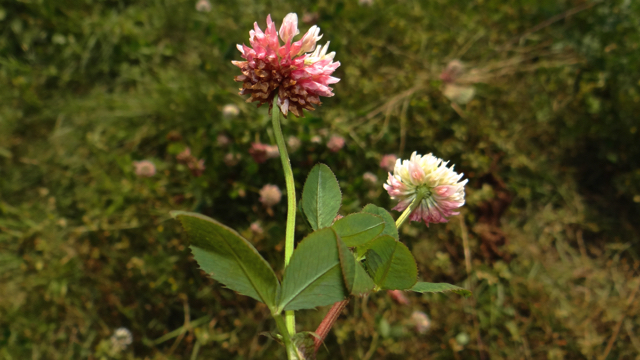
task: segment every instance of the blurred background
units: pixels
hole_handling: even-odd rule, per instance
[[[12,0],[0,2],[0,359],[284,359],[283,349],[263,333],[275,330],[266,307],[207,278],[193,261],[183,232],[167,213],[174,209],[197,211],[220,220],[246,236],[281,275],[286,203],[271,186],[261,192],[266,184],[285,188],[279,160],[272,158],[273,137],[266,109],[245,103],[233,78],[241,73],[230,61],[241,59],[235,45],[246,43],[254,20],[264,29],[267,13],[279,26],[286,13],[297,12],[302,34],[315,23],[342,64],[334,75],[342,79],[321,107],[299,119],[292,116],[283,124],[299,191],[310,168],[319,161],[333,168],[345,194],[341,214],[354,212],[370,202],[388,208],[394,205],[382,188],[390,162],[416,151],[449,160],[468,180],[466,206],[445,225],[405,224],[401,236],[416,258],[423,281],[453,283],[473,290],[469,300],[455,295],[380,292],[364,299],[353,299],[327,339],[318,359],[640,359],[639,243],[640,239],[640,2],[628,0],[454,0],[218,1],[214,0]],[[313,331],[328,309],[298,312],[299,329]],[[309,231],[299,216],[298,239]]]

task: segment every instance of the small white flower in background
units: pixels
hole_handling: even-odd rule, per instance
[[[238,164],[242,156],[238,153],[228,153],[224,156],[223,161],[226,165],[230,167]]]
[[[363,180],[371,184],[376,184],[378,181],[378,177],[374,174],[370,172],[365,172],[363,175]]]
[[[189,147],[186,147],[183,151],[176,155],[176,160],[180,163],[186,164],[194,157],[191,155],[191,151]]]
[[[254,222],[250,225],[250,229],[253,233],[257,234],[261,234],[263,233],[263,229],[259,222],[257,221],[255,222]]]
[[[322,138],[318,135],[314,135],[316,136],[313,136],[310,140],[311,143],[320,144],[322,143]]]
[[[464,72],[464,64],[457,59],[449,62],[446,67],[440,75],[440,79],[447,83],[452,83],[456,81]]]
[[[282,195],[282,193],[279,188],[275,185],[268,184],[263,186],[263,188],[259,191],[260,197],[259,201],[266,207],[270,207],[280,202]]]
[[[223,134],[219,134],[216,139],[217,143],[217,145],[221,147],[225,147],[229,145],[231,142],[231,141],[227,136]]]
[[[397,160],[393,175],[389,173],[388,179],[384,187],[392,198],[400,201],[393,210],[404,211],[417,197],[421,197],[420,203],[410,215],[409,219],[413,221],[423,221],[427,226],[431,223],[442,223],[448,221],[447,217],[460,214],[454,210],[464,205],[465,192],[464,188],[468,180],[460,181],[463,175],[456,173],[452,168],[445,166],[449,163],[430,154],[423,156],[414,152],[409,160]]]
[[[475,94],[475,88],[472,86],[465,86],[453,84],[445,84],[443,91],[443,95],[455,103],[462,105],[466,104],[472,100]]]
[[[327,146],[329,150],[333,152],[337,152],[343,148],[345,144],[345,140],[342,136],[336,135],[332,135],[327,143]]]
[[[310,12],[304,12],[302,17],[301,20],[303,23],[308,24],[316,23],[319,17],[319,16],[317,12],[308,13]]]
[[[209,0],[198,0],[195,7],[198,12],[210,12],[212,8],[212,6]]]
[[[275,145],[270,145],[266,147],[266,152],[267,158],[278,158],[280,155],[278,147]]]
[[[135,168],[135,174],[140,177],[151,177],[156,174],[156,169],[154,164],[151,161],[145,160],[141,161],[134,161],[133,164]]]
[[[222,111],[224,119],[225,118],[233,118],[239,115],[240,111],[240,109],[234,104],[228,104],[223,107]]]
[[[120,328],[116,329],[110,339],[111,344],[113,352],[119,352],[123,351],[131,344],[133,339],[130,330],[121,326]]]
[[[373,0],[360,0],[358,1],[359,5],[364,6],[372,6],[373,4]]]
[[[397,156],[393,154],[388,154],[383,156],[380,162],[380,167],[385,170],[389,171],[389,172],[394,170],[395,164],[397,160]]]
[[[289,136],[289,137],[287,140],[287,144],[291,153],[293,153],[297,151],[300,147],[301,146],[301,142],[297,137],[293,136]]]
[[[444,84],[442,91],[443,95],[453,102],[458,104],[463,105],[472,100],[475,94],[475,88],[468,83],[470,82],[461,79],[465,74],[465,67],[463,63],[457,59],[449,62],[446,67],[440,75],[440,78]]]
[[[275,158],[279,157],[279,148],[275,145],[269,145],[261,143],[252,143],[250,148],[249,153],[253,158],[255,162],[260,163],[264,163],[268,159]]]
[[[189,169],[190,169],[193,176],[197,177],[201,176],[206,168],[206,167],[204,163],[204,159],[198,159],[192,158],[194,159],[187,164],[187,165]]]
[[[424,312],[418,311],[414,311],[411,316],[411,321],[415,327],[416,331],[421,334],[425,334],[428,331],[431,326],[431,322],[429,318]]]

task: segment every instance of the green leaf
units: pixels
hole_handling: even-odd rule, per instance
[[[366,213],[355,213],[347,216],[336,221],[332,226],[336,233],[348,247],[355,247],[363,245],[372,240],[384,230],[385,223],[382,217]]]
[[[342,240],[338,236],[337,241],[340,261],[344,283],[349,293],[353,295],[358,295],[370,292],[374,287],[375,285],[373,281],[367,274],[359,261],[356,261],[353,254]]]
[[[410,251],[407,247],[390,236],[386,235],[382,235],[374,240],[366,246],[366,262],[369,273],[378,287],[382,289],[395,290],[402,290],[409,289],[417,282],[417,265]]]
[[[445,283],[439,283],[417,282],[411,289],[412,291],[422,293],[450,292],[453,292],[462,296],[467,297],[471,296],[471,291],[451,284]]]
[[[252,245],[232,229],[208,217],[201,214],[178,211],[172,211],[171,215],[180,221],[188,235],[194,257],[202,269],[213,278],[231,289],[265,303],[271,308],[275,307],[276,301],[276,295],[279,291],[280,285],[278,279],[270,266]]]
[[[345,299],[347,295],[343,280],[337,244],[337,237],[333,229],[327,228],[312,233],[300,242],[293,254],[290,262],[285,271],[282,283],[282,292],[278,304],[278,310],[287,310],[310,309],[319,306],[329,305]]]
[[[341,202],[341,194],[338,182],[330,168],[323,164],[317,164],[310,172],[303,188],[302,199],[302,209],[312,228],[316,230],[327,227],[331,225],[340,208]]]
[[[398,230],[396,226],[395,221],[389,212],[383,208],[377,206],[372,204],[368,204],[363,208],[363,212],[368,213],[375,215],[381,216],[385,223],[385,226],[382,233],[393,237],[394,239],[399,240]]]

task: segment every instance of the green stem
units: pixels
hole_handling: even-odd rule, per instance
[[[291,339],[291,335],[290,335],[288,330],[285,321],[282,316],[278,314],[279,315],[273,315],[278,329],[281,335],[286,349],[287,357],[290,360],[299,359],[298,353],[296,348]]]
[[[399,228],[405,221],[414,210],[419,206],[421,201],[422,201],[422,197],[418,195],[417,196],[396,221],[396,227]]]
[[[285,248],[285,268],[288,265],[294,250],[294,237],[296,214],[296,196],[294,179],[290,161],[287,150],[280,123],[280,111],[277,102],[278,97],[276,95],[273,100],[272,115],[272,123],[277,145],[279,150],[281,161],[283,166],[286,185],[288,206],[286,227]],[[294,311],[286,311],[286,327],[290,335],[295,335],[295,318]]]

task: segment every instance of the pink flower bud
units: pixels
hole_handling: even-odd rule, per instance
[[[388,290],[388,293],[393,300],[397,303],[401,305],[409,305],[410,303],[409,299],[406,296],[403,291],[399,290]]]

